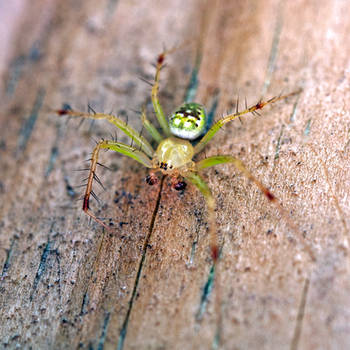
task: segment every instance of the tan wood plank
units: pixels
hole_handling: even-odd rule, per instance
[[[129,349],[210,349],[218,331],[221,349],[345,349],[349,347],[349,282],[348,245],[350,117],[349,112],[349,3],[339,1],[159,1],[38,1],[30,2],[18,18],[10,58],[1,83],[0,158],[2,172],[0,191],[0,336],[2,348],[56,348]],[[99,167],[99,176],[108,191],[97,190],[103,204],[93,203],[94,210],[113,223],[114,234],[107,233],[83,214],[77,201],[81,189],[70,187],[81,182],[85,174],[74,169],[84,168],[94,145],[93,139],[108,138],[115,130],[106,123],[84,124],[78,129],[79,121],[66,121],[48,113],[48,109],[66,103],[83,110],[90,103],[96,110],[128,115],[128,121],[140,131],[139,115],[131,111],[150,101],[150,87],[138,80],[139,75],[152,80],[154,60],[164,44],[168,47],[193,40],[169,57],[161,78],[161,100],[167,113],[181,103],[198,47],[198,37],[202,40],[203,59],[200,67],[198,101],[210,106],[215,90],[219,89],[218,117],[234,108],[238,93],[242,109],[245,96],[251,105],[263,95],[267,98],[303,87],[300,97],[279,102],[263,111],[261,117],[250,116],[233,122],[217,135],[201,155],[231,154],[240,158],[247,166],[277,197],[315,253],[316,261],[312,262],[297,234],[258,190],[229,165],[209,169],[204,173],[217,201],[217,228],[222,246],[219,274],[223,323],[219,328],[215,306],[216,284],[207,302],[200,302],[212,263],[208,243],[205,203],[201,195],[189,185],[184,194],[172,191],[166,179],[163,184],[150,187],[144,181],[147,171],[131,160],[110,152],[101,154],[101,162],[111,167],[111,172]]]

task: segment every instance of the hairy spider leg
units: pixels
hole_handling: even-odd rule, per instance
[[[161,135],[155,127],[149,120],[147,117],[146,113],[145,108],[143,108],[142,107],[141,118],[143,125],[151,136],[157,143],[158,144],[162,141],[163,137]]]
[[[216,122],[208,131],[202,138],[195,147],[195,154],[199,153],[205,146],[214,136],[220,129],[224,125],[229,122],[246,114],[251,113],[257,113],[257,111],[265,107],[266,105],[271,104],[279,100],[285,99],[292,96],[299,94],[301,91],[301,89],[286,95],[281,96],[277,96],[266,101],[260,101],[254,105],[240,112],[232,113],[221,119]]]
[[[215,208],[215,200],[213,196],[209,187],[203,178],[196,172],[189,171],[183,175],[188,181],[195,185],[204,197],[206,201],[208,216],[209,232],[210,242],[210,246],[213,263],[213,270],[215,274],[216,290],[215,310],[217,317],[217,330],[218,334],[216,336],[220,339],[220,332],[222,328],[222,324],[223,316],[221,310],[221,287],[220,274],[218,270],[219,266],[219,254],[220,256],[218,237],[216,229]]]
[[[215,228],[215,201],[212,194],[210,189],[207,184],[201,176],[197,173],[189,171],[183,175],[186,179],[196,186],[197,188],[202,194],[205,198],[208,212],[208,219],[210,238],[210,246],[213,262],[216,264],[219,254],[219,249],[218,240]]]
[[[159,87],[159,82],[160,72],[164,64],[165,57],[170,54],[177,50],[185,44],[177,47],[171,48],[173,49],[163,51],[157,58],[155,78],[154,79],[154,83],[152,87],[151,97],[155,113],[161,127],[166,137],[170,137],[171,134],[167,119],[164,113],[162,108],[158,97]]]
[[[60,115],[65,115],[69,116],[86,118],[93,119],[104,119],[116,126],[116,127],[122,131],[134,141],[140,148],[140,149],[150,157],[153,157],[154,150],[148,141],[141,135],[125,122],[119,118],[115,116],[110,114],[98,113],[88,113],[77,111],[70,109],[62,109],[54,112]]]
[[[275,205],[285,221],[286,221],[290,228],[292,228],[294,232],[298,234],[298,238],[310,256],[313,260],[315,259],[314,254],[310,246],[306,242],[300,231],[292,221],[288,214],[274,195],[270,191],[270,190],[254,177],[250,171],[246,168],[242,161],[229,155],[218,155],[216,156],[208,157],[196,163],[196,167],[197,171],[216,165],[228,163],[232,163],[240,172],[257,186],[261,192],[265,195],[267,199]]]
[[[96,169],[98,162],[98,157],[100,149],[107,149],[115,151],[134,159],[146,167],[151,168],[152,166],[151,160],[148,157],[144,152],[140,151],[135,148],[122,143],[108,140],[101,140],[95,147],[92,153],[91,161],[86,189],[83,202],[83,211],[91,217],[95,221],[103,226],[108,230],[110,229],[103,221],[96,217],[96,215],[90,210],[89,203],[90,195],[94,195],[92,190],[93,180],[97,178],[96,173]]]
[[[187,172],[184,176],[187,180],[194,184],[204,197],[206,201],[209,221],[210,245],[214,271],[216,271],[215,275],[216,285],[216,300],[215,305],[217,318],[217,332],[216,337],[219,342],[220,340],[220,333],[222,328],[223,316],[221,310],[221,287],[220,274],[218,270],[219,266],[218,262],[219,256],[219,242],[216,229],[215,208],[215,201],[209,187],[202,177],[197,173],[198,172],[206,168],[217,165],[227,163],[233,163],[235,167],[243,173],[249,180],[253,181],[269,200],[276,201],[275,196],[260,182],[251,174],[240,160],[228,155],[219,155],[217,156],[209,157],[195,163],[196,172]]]
[[[218,240],[215,228],[215,201],[208,186],[198,173],[192,172],[184,173],[184,177],[194,184],[199,190],[205,198],[208,210],[210,237],[210,244],[213,261],[216,262],[219,254]],[[277,201],[275,196],[259,181],[251,174],[240,160],[229,155],[220,155],[206,158],[200,161],[195,164],[197,172],[206,168],[217,165],[227,163],[231,163],[251,181],[255,183],[260,190],[269,200],[273,202]]]
[[[259,181],[252,175],[250,171],[248,171],[242,161],[229,155],[218,155],[203,159],[196,163],[196,167],[198,171],[213,166],[220,164],[229,163],[233,163],[235,167],[245,175],[250,181],[254,182],[264,195],[271,201],[276,201],[276,197]]]

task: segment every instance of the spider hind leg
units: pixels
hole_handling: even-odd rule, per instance
[[[247,178],[255,184],[268,200],[276,206],[279,212],[283,219],[288,225],[298,236],[298,241],[303,245],[305,249],[309,254],[312,260],[316,260],[314,254],[310,246],[305,240],[303,235],[298,228],[294,223],[288,213],[281,204],[272,192],[257,179],[253,175],[245,166],[242,161],[229,155],[216,155],[218,156],[209,157],[202,160],[196,163],[196,167],[198,171],[215,165],[227,163],[231,163]]]
[[[208,214],[208,219],[210,239],[210,247],[212,258],[215,265],[218,261],[219,253],[219,247],[217,234],[216,230],[215,209],[215,201],[213,196],[209,187],[202,177],[197,173],[189,171],[185,174],[185,178],[197,187],[197,189],[201,192],[204,197],[206,201]]]

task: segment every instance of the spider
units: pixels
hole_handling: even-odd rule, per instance
[[[99,182],[96,171],[100,149],[113,150],[133,159],[151,170],[145,181],[151,186],[158,182],[157,172],[170,177],[173,189],[180,191],[185,189],[187,182],[192,183],[202,194],[206,200],[210,237],[210,246],[213,263],[217,262],[219,254],[217,235],[215,229],[215,201],[211,191],[207,184],[200,174],[202,170],[220,164],[231,163],[259,188],[269,201],[274,202],[281,208],[276,198],[260,181],[256,179],[240,160],[230,155],[219,155],[208,157],[196,162],[193,158],[203,150],[208,143],[225,124],[237,118],[250,113],[254,114],[267,105],[294,95],[298,94],[300,90],[281,96],[274,97],[265,101],[261,100],[254,105],[247,107],[242,111],[238,111],[238,102],[235,112],[227,115],[211,125],[203,105],[195,102],[186,102],[178,108],[167,119],[164,113],[158,97],[160,72],[165,60],[166,56],[175,49],[162,52],[157,60],[155,77],[152,86],[151,98],[156,117],[161,128],[161,132],[148,120],[144,108],[141,115],[143,125],[158,146],[155,150],[149,141],[121,119],[114,115],[101,113],[86,113],[74,110],[68,107],[55,111],[58,115],[62,115],[94,119],[105,119],[114,125],[132,139],[138,147],[134,147],[114,140],[102,140],[98,142],[92,153],[90,169],[83,202],[83,211],[108,230],[111,229],[90,210],[89,201],[91,195],[95,196],[92,187],[94,179]]]

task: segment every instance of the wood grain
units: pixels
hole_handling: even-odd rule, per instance
[[[221,349],[349,349],[350,284],[348,251],[350,182],[349,173],[350,127],[349,56],[350,3],[343,1],[186,1],[182,0],[154,1],[22,1],[22,12],[3,12],[0,16],[13,15],[15,22],[5,34],[11,36],[1,63],[0,159],[2,172],[0,183],[0,347],[35,349],[209,349],[216,345]],[[49,110],[67,103],[78,109],[86,109],[88,103],[96,110],[117,113],[140,131],[139,115],[134,112],[146,104],[150,110],[150,87],[139,80],[139,76],[152,80],[155,60],[163,48],[181,44],[189,40],[188,44],[169,57],[161,78],[161,100],[167,114],[181,103],[198,50],[202,50],[197,101],[210,106],[219,90],[218,118],[234,107],[239,94],[242,109],[245,97],[250,105],[263,96],[267,98],[303,87],[301,95],[266,108],[260,117],[250,116],[234,122],[218,134],[202,155],[231,154],[239,158],[279,199],[298,231],[292,229],[280,212],[248,181],[228,164],[204,172],[217,201],[217,228],[222,248],[218,279],[211,293],[204,294],[212,265],[208,245],[205,202],[191,186],[182,194],[173,191],[167,182],[150,187],[143,181],[148,172],[131,160],[110,152],[102,154],[101,162],[113,170],[99,169],[99,176],[108,190],[96,189],[102,202],[93,204],[95,212],[113,225],[114,234],[107,233],[82,213],[79,198],[82,188],[72,187],[81,183],[86,174],[75,170],[86,166],[95,139],[110,137],[114,129],[106,123],[83,123],[54,116]],[[222,323],[218,326],[215,298],[220,282]],[[313,262],[302,243],[311,245],[316,258]],[[216,334],[220,334],[219,345],[215,344]],[[126,140],[119,132],[118,139]]]

